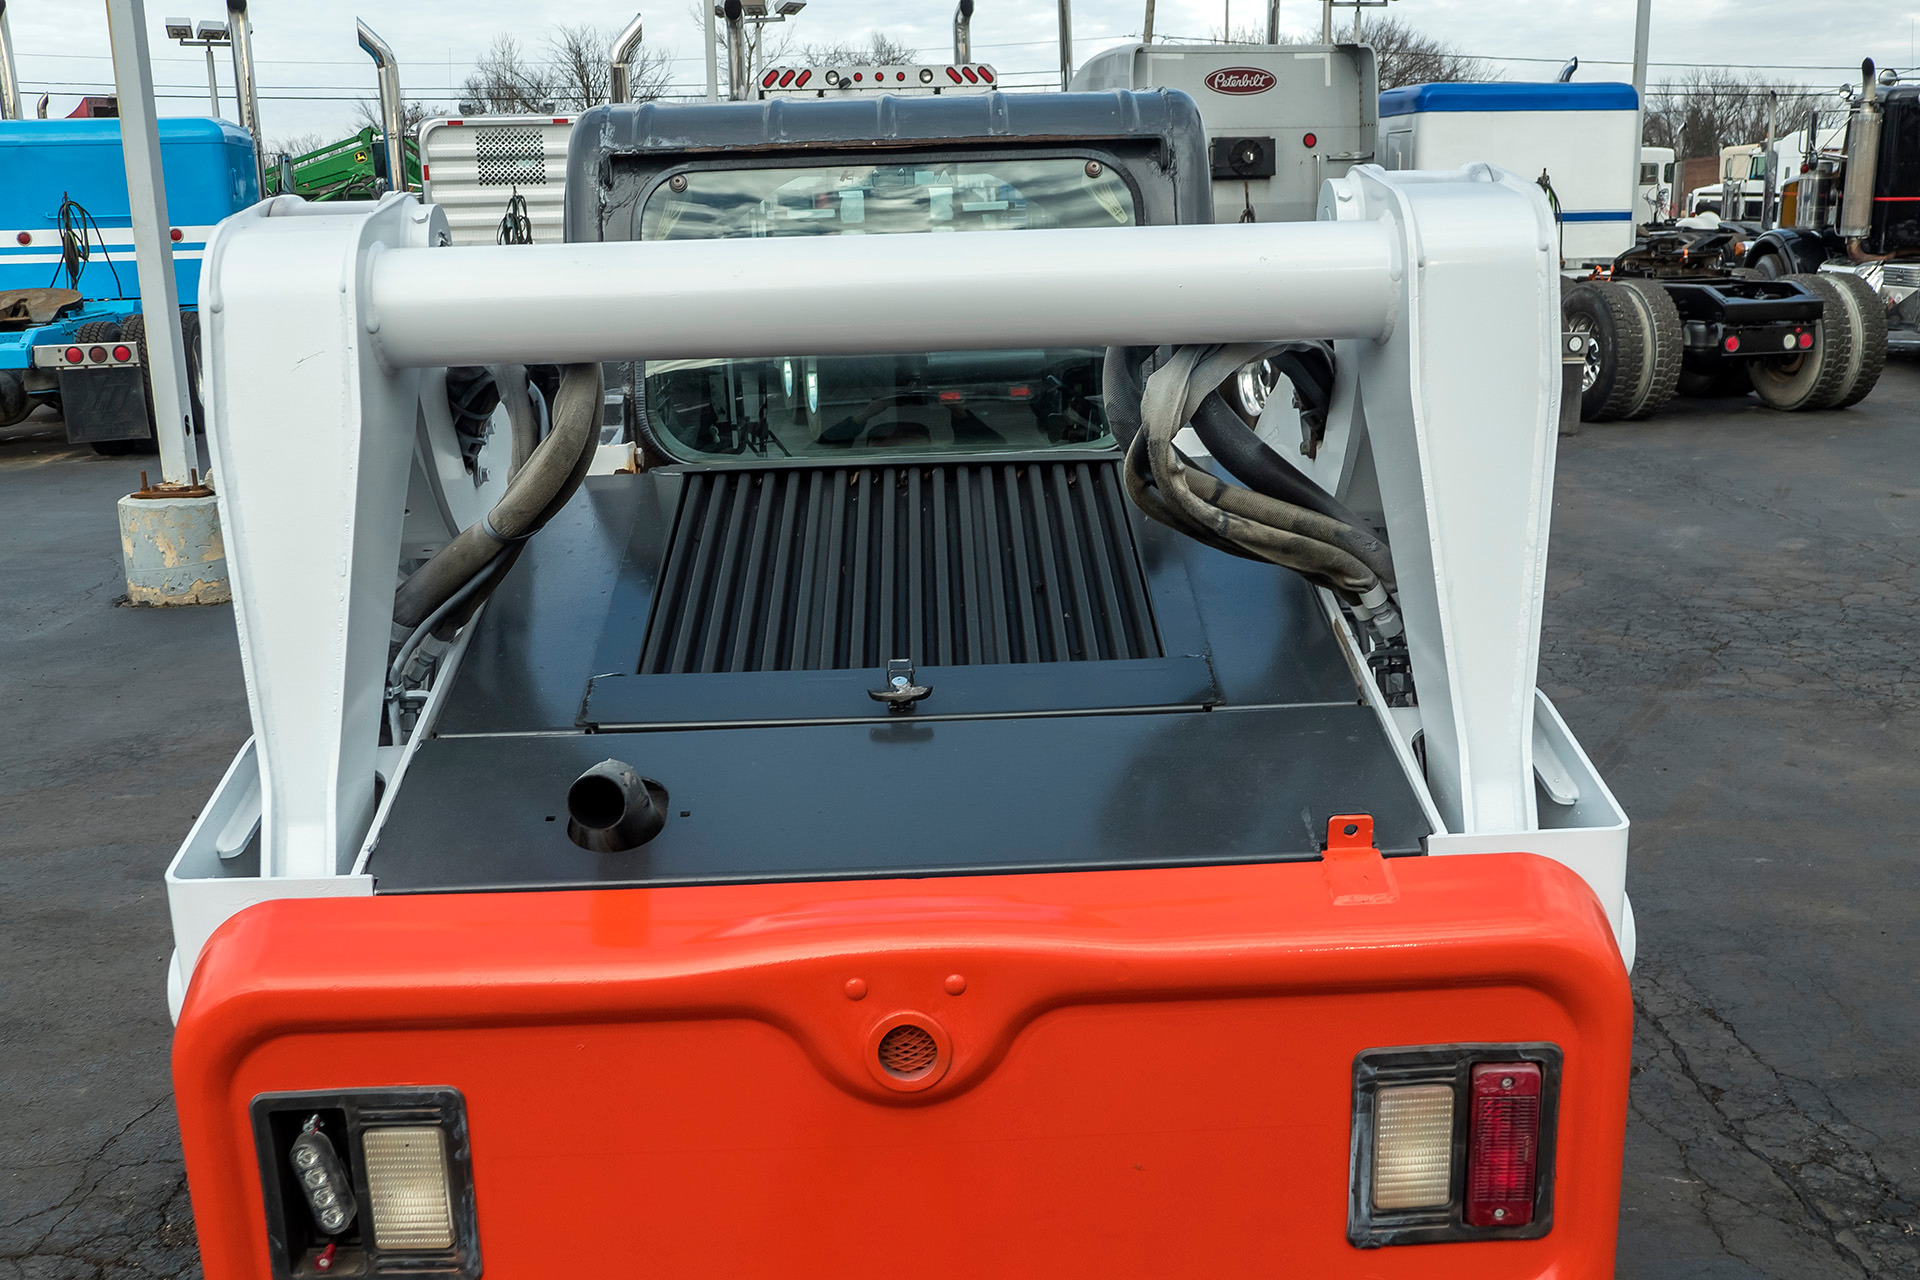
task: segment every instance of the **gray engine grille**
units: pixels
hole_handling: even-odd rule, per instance
[[[638,671],[653,674],[878,668],[894,657],[940,666],[1163,657],[1126,511],[1117,462],[1102,459],[854,468],[735,470],[688,474],[661,572]]]

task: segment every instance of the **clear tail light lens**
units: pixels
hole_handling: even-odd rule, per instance
[[[1542,1078],[1538,1064],[1515,1062],[1475,1064],[1471,1074],[1468,1167],[1464,1218],[1469,1225],[1487,1227],[1515,1227],[1532,1223],[1540,1130]]]
[[[445,1250],[454,1247],[454,1230],[444,1130],[435,1125],[369,1128],[362,1137],[369,1212],[376,1246],[382,1250]]]
[[[1372,1187],[1373,1204],[1380,1209],[1394,1210],[1446,1205],[1450,1196],[1455,1089],[1449,1083],[1381,1088],[1376,1101]]]

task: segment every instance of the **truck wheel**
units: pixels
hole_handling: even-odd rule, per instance
[[[1820,277],[1834,286],[1851,313],[1856,337],[1857,359],[1849,362],[1852,375],[1835,407],[1845,409],[1865,398],[1875,387],[1885,367],[1888,331],[1886,306],[1880,295],[1859,276],[1847,273],[1829,273]]]
[[[1563,323],[1568,331],[1592,338],[1583,383],[1581,414],[1582,421],[1609,421],[1630,415],[1645,398],[1652,370],[1648,342],[1650,326],[1637,295],[1608,282],[1582,281],[1563,292]]]
[[[81,325],[75,332],[73,342],[83,345],[118,342],[123,337],[123,331],[120,325],[111,321],[92,321]]]
[[[0,428],[13,426],[29,416],[35,406],[32,398],[26,392],[23,375],[11,370],[0,370]]]
[[[1769,252],[1760,256],[1753,265],[1757,278],[1770,280],[1782,278],[1789,274],[1791,269],[1783,255],[1775,252]]]
[[[1635,419],[1647,417],[1672,399],[1676,391],[1684,354],[1684,332],[1677,308],[1670,294],[1657,281],[1627,280],[1618,283],[1633,294],[1647,322],[1647,375],[1640,401],[1626,416]]]
[[[1825,410],[1836,406],[1854,374],[1859,348],[1851,312],[1837,287],[1820,275],[1795,274],[1783,278],[1803,285],[1823,300],[1822,318],[1815,323],[1813,347],[1790,355],[1760,357],[1748,360],[1748,374],[1755,393],[1769,407],[1785,411]]]

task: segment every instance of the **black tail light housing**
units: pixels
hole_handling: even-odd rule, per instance
[[[1558,1102],[1563,1054],[1555,1044],[1537,1043],[1483,1043],[1367,1050],[1354,1060],[1348,1239],[1359,1249],[1456,1241],[1540,1238],[1552,1229]],[[1388,1138],[1408,1150],[1382,1149],[1383,1123],[1408,1127],[1421,1136],[1412,1141]],[[1444,1174],[1435,1159],[1411,1159],[1408,1152],[1424,1143],[1430,1157],[1445,1155]],[[1451,1112],[1443,1122],[1441,1102],[1451,1096]]]
[[[250,1109],[265,1205],[271,1267],[274,1280],[313,1280],[317,1277],[432,1276],[476,1280],[482,1273],[467,1121],[462,1094],[451,1088],[402,1089],[260,1094],[253,1099]],[[368,1181],[367,1135],[376,1131],[409,1132],[433,1137],[444,1154],[449,1222],[449,1247],[381,1248],[373,1228],[375,1197]],[[355,1209],[353,1219],[338,1233],[324,1233],[301,1183],[296,1148],[306,1134],[320,1134],[343,1170]]]

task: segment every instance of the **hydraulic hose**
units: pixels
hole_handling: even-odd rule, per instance
[[[1141,349],[1111,350],[1103,374],[1109,420],[1127,444],[1125,479],[1129,496],[1147,515],[1218,550],[1287,567],[1339,592],[1386,637],[1399,634],[1401,624],[1388,592],[1393,582],[1391,560],[1386,545],[1331,497],[1307,494],[1301,486],[1318,488],[1260,443],[1235,416],[1230,425],[1207,402],[1218,401],[1217,388],[1247,362],[1271,357],[1281,346],[1177,347],[1140,388],[1138,372],[1148,352]],[[1231,485],[1198,466],[1173,446],[1174,435],[1190,423],[1226,445],[1223,465],[1255,488]]]
[[[565,366],[552,407],[552,428],[511,479],[504,495],[486,516],[464,530],[402,583],[395,596],[394,631],[402,641],[470,582],[499,567],[499,562],[535,533],[571,498],[586,474],[598,442],[603,389],[599,362]],[[467,618],[492,588],[489,584],[460,606]],[[444,630],[454,615],[449,613],[435,628]]]

